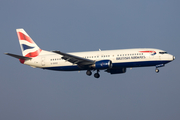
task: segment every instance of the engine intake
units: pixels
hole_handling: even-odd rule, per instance
[[[93,68],[101,70],[99,69],[107,69],[112,68],[112,61],[110,60],[100,60],[102,61],[98,61],[93,65],[92,66]]]

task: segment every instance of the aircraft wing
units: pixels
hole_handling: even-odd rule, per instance
[[[63,59],[74,64],[76,64],[80,66],[84,66],[91,65],[95,63],[95,61],[88,59],[87,59],[77,56],[65,53],[58,51],[51,51],[58,54],[59,54],[63,56],[62,59]]]

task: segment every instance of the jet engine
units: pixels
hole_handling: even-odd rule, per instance
[[[95,62],[95,64],[91,66],[94,68],[99,70],[104,69],[108,69],[112,68],[112,61],[110,60],[103,60]]]

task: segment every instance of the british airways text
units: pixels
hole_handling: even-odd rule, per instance
[[[143,56],[133,56],[129,57],[117,57],[116,60],[122,60],[135,59],[145,59],[147,57]]]

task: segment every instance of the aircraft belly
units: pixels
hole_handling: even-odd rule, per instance
[[[125,67],[123,68],[134,67],[142,67],[151,66],[155,66],[161,64],[165,64],[171,61],[137,61],[135,62],[126,62],[112,63],[113,64],[112,68],[120,68]],[[76,65],[72,65],[68,66],[58,66],[44,67],[43,69],[53,70],[60,71],[73,71],[84,70],[88,70],[85,68],[81,68]]]
[[[136,61],[134,62],[125,62],[113,63],[113,68],[117,68],[128,67],[142,67],[151,66],[155,66],[161,64],[165,64],[171,61]]]

